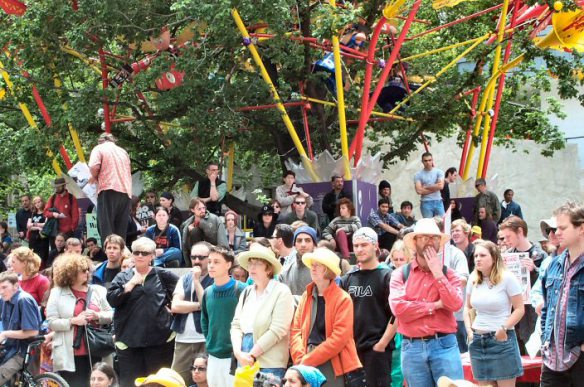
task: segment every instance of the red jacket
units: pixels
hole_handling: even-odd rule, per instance
[[[54,207],[58,209],[60,213],[62,213],[67,217],[58,219],[59,221],[59,232],[62,233],[74,232],[78,226],[79,222],[79,211],[77,199],[66,190],[65,190],[63,195],[55,194],[50,197],[45,207],[44,214],[46,218],[53,218],[53,214],[49,209]]]
[[[314,299],[312,293],[317,291],[315,283],[310,283],[303,294],[295,314],[290,333],[290,351],[294,364],[301,364],[315,367],[323,364],[330,360],[336,376],[341,376],[351,371],[361,368],[362,365],[358,357],[353,336],[353,304],[350,296],[332,281],[330,286],[326,289],[323,295],[326,304],[325,315],[325,322],[326,340],[320,344],[311,352],[307,354],[307,345],[311,327],[311,316]]]

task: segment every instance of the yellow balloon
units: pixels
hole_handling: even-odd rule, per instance
[[[557,11],[558,12],[562,10],[564,5],[563,4],[561,1],[556,1],[553,6],[555,11]]]

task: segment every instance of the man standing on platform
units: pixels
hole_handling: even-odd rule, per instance
[[[415,187],[416,192],[421,196],[421,202],[420,207],[423,218],[431,218],[435,216],[444,216],[444,207],[440,191],[444,188],[444,172],[433,165],[433,157],[431,153],[425,152],[422,156],[422,161],[424,168],[416,173],[414,177]]]
[[[434,386],[442,375],[454,379],[463,379],[463,369],[456,337],[457,323],[454,314],[463,304],[459,277],[454,270],[443,265],[443,247],[450,237],[440,232],[437,225],[433,219],[424,218],[418,221],[414,227],[414,231],[404,237],[404,244],[415,253],[415,258],[412,262],[393,272],[390,285],[390,302],[391,308],[398,321],[398,332],[403,335],[402,348],[402,367],[405,379],[409,386]]]
[[[221,215],[221,206],[227,191],[227,184],[219,178],[219,165],[213,161],[207,165],[206,172],[207,176],[196,183],[191,193],[191,198],[198,198],[202,200],[206,207],[208,212],[215,215]]]
[[[349,195],[343,191],[344,180],[342,176],[337,175],[333,175],[331,179],[332,191],[328,192],[324,197],[322,203],[322,207],[323,213],[328,216],[328,224],[337,216],[340,214],[336,214],[337,206],[338,201],[343,198],[347,198],[351,199],[351,195]]]
[[[127,152],[122,148],[116,145],[116,140],[111,133],[102,133],[98,140],[98,144],[92,151],[90,156],[89,165],[92,177],[90,183],[96,182],[98,195],[97,204],[97,218],[99,231],[102,241],[111,234],[116,234],[125,239],[130,211],[130,205],[132,194],[132,181],[130,159]]]

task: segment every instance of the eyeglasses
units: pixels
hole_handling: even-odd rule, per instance
[[[81,268],[79,272],[81,273],[85,273],[90,272],[90,269],[88,268],[83,268],[82,270]]]
[[[250,261],[252,260],[248,261],[248,267],[256,267],[261,266],[266,264],[263,260],[255,261]]]
[[[205,367],[196,366],[192,366],[191,369],[193,371],[206,372],[207,370],[207,368]]]
[[[294,204],[299,205],[305,205],[306,203],[307,202],[303,202],[295,201]]]
[[[134,251],[131,253],[135,256],[140,256],[138,255],[144,256],[148,256],[152,254],[152,252],[144,251]]]
[[[552,232],[556,233],[557,229],[558,228],[554,228],[550,227],[551,228],[546,228],[545,231],[546,235],[550,236],[548,235]]]
[[[476,183],[475,188],[478,188],[483,185],[481,184],[477,184]]]
[[[192,255],[190,256],[191,260],[195,261],[196,260],[203,260],[208,258],[208,255]]]
[[[420,240],[425,243],[429,241],[431,239],[435,242],[440,242],[441,240],[441,236],[433,235],[420,235],[414,238],[417,240]]]

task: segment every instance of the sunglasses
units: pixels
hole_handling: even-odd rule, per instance
[[[193,371],[206,372],[207,370],[207,368],[206,367],[192,366],[191,369]]]
[[[131,253],[135,256],[140,256],[138,255],[144,256],[148,256],[152,254],[152,252],[144,251],[134,251]]]
[[[553,231],[555,234],[557,230],[557,228],[555,228],[549,227],[551,228],[546,228],[545,231],[546,235],[550,236],[548,235]]]
[[[294,204],[299,205],[304,205],[307,203],[305,202],[301,202],[295,201]]]
[[[191,255],[190,257],[192,261],[197,260],[203,260],[208,258],[208,255]]]

